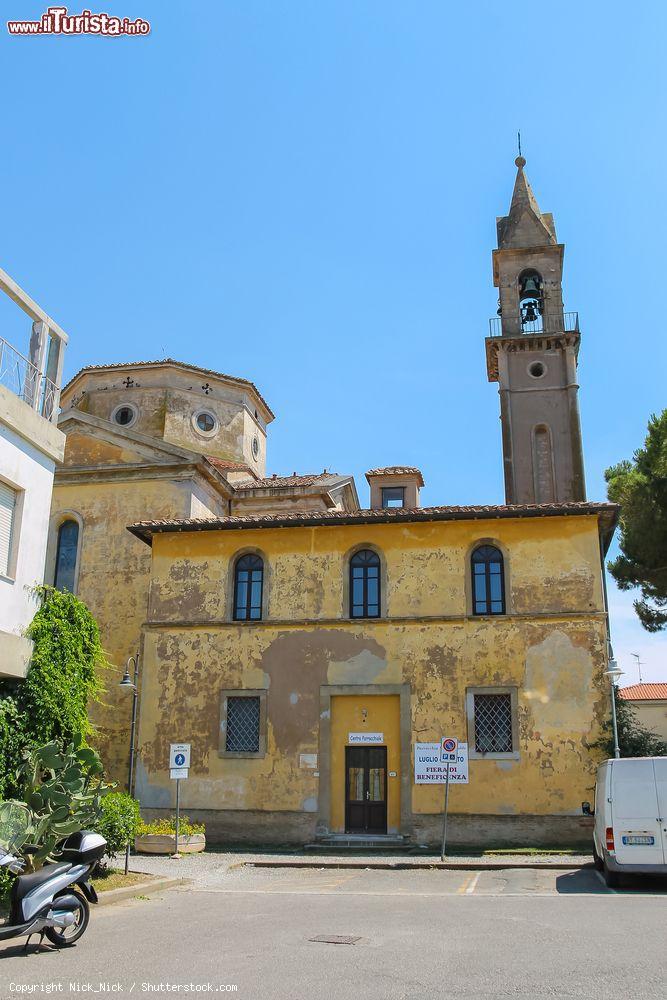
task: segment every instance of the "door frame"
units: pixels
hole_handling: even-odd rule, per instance
[[[369,744],[363,745],[346,745],[345,750],[345,832],[354,834],[381,835],[387,835],[387,810],[388,788],[387,760],[388,756],[386,745]],[[380,829],[369,829],[367,825],[363,830],[351,830],[349,816],[352,803],[349,796],[349,773],[350,767],[349,760],[354,752],[364,753],[365,761],[363,766],[364,772],[364,798],[361,803],[364,810],[365,818],[367,823],[370,806],[368,795],[369,751],[381,751],[383,755],[384,783],[384,797],[382,801],[384,821]],[[374,805],[379,806],[380,802],[376,800]],[[359,800],[352,800],[356,805]]]
[[[398,695],[400,719],[400,814],[399,831],[401,835],[411,836],[413,831],[411,800],[412,777],[411,766],[411,687],[409,683],[397,684],[368,684],[324,685],[320,686],[320,723],[318,752],[319,776],[318,814],[316,832],[319,836],[331,833],[331,699],[336,696],[357,695],[365,696],[382,695]]]

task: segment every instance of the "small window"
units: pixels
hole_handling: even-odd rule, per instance
[[[512,724],[512,702],[510,692],[499,694],[474,693],[474,748],[477,753],[486,754],[511,753],[513,749]]]
[[[202,409],[195,412],[192,417],[192,423],[195,430],[201,435],[207,437],[211,437],[216,434],[219,426],[219,422],[217,416],[209,410]]]
[[[261,557],[253,554],[247,554],[238,559],[235,566],[234,581],[234,604],[233,619],[239,621],[259,621],[262,617],[263,577],[263,561]]]
[[[79,534],[79,525],[75,520],[69,519],[62,522],[58,530],[55,573],[54,578],[54,587],[59,590],[74,593]]]
[[[249,697],[243,696],[232,696],[227,698],[227,719],[225,748],[227,752],[238,753],[258,753],[260,740],[260,698],[256,696]]]
[[[254,436],[252,440],[252,453],[255,459],[257,459],[259,455],[259,441],[257,437],[258,436]]]
[[[5,483],[0,482],[0,575],[7,577],[10,573],[16,526],[17,491]]]
[[[249,758],[262,758],[266,754],[267,704],[267,691],[262,689],[229,689],[221,691],[221,706],[219,756],[224,757]]]
[[[132,404],[121,404],[114,409],[111,416],[112,421],[121,426],[129,427],[134,423],[137,417],[137,410]]]
[[[380,557],[372,550],[364,549],[354,554],[350,561],[350,618],[375,618],[380,617],[381,594],[380,577]]]
[[[207,412],[200,412],[197,417],[197,425],[199,429],[205,432],[211,432],[215,427],[215,420],[211,414]]]
[[[404,507],[404,499],[405,491],[404,487],[382,487],[382,508],[391,508]]]
[[[473,615],[491,615],[506,614],[503,555],[497,547],[490,545],[482,545],[474,550],[471,560],[471,567],[473,598]]]

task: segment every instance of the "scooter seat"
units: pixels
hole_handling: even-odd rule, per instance
[[[35,888],[59,874],[63,874],[68,871],[73,867],[71,863],[59,863],[47,865],[33,873],[19,876],[14,882],[12,886],[11,899],[12,904],[16,904],[22,900]]]

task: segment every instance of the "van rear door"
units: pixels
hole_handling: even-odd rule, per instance
[[[664,864],[661,824],[658,820],[659,813],[654,763],[650,758],[627,758],[612,762],[611,799],[616,860],[619,864],[638,865]]]
[[[656,786],[658,802],[658,814],[662,831],[663,863],[667,865],[667,757],[653,759],[656,782]]]

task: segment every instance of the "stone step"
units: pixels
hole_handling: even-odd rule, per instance
[[[387,836],[357,835],[351,834],[349,835],[334,835],[318,837],[314,843],[304,845],[304,850],[311,853],[323,853],[360,851],[377,853],[388,852],[412,852],[416,847],[406,838],[398,836]]]

